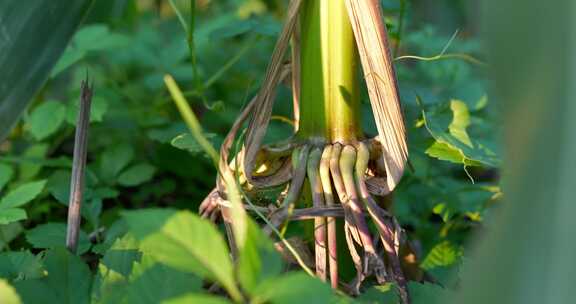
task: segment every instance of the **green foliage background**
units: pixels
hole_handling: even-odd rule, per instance
[[[185,92],[210,141],[217,147],[249,97],[256,93],[281,24],[286,1],[240,0],[214,1],[197,1],[193,39],[195,56],[191,56],[185,25],[191,13],[187,1],[96,1],[88,15],[7,139],[0,143],[0,295],[7,298],[15,291],[24,303],[189,303],[193,301],[223,303],[248,299],[255,303],[277,303],[354,301],[331,292],[329,287],[299,271],[288,272],[272,245],[250,221],[247,246],[234,266],[229,258],[221,228],[198,218],[194,213],[214,185],[215,172],[209,158],[189,134],[173,104],[162,80],[165,74],[173,75]],[[435,1],[434,6],[423,1],[385,0],[383,7],[392,41],[399,45],[394,56],[415,55],[435,60],[400,58],[395,61],[408,132],[411,166],[394,195],[393,210],[415,245],[423,267],[444,286],[411,284],[416,304],[432,295],[458,287],[460,266],[465,262],[469,237],[482,228],[502,196],[499,185],[499,112],[486,91],[485,70],[483,45],[478,36],[474,4],[464,1]],[[74,127],[78,110],[80,81],[88,76],[95,88],[90,128],[86,193],[82,211],[83,221],[78,257],[64,251],[66,208],[68,201]],[[395,301],[388,286],[372,286],[355,302]],[[277,119],[270,126],[267,141],[281,140],[290,134],[291,126]],[[291,119],[289,88],[282,89],[274,112]],[[366,93],[363,94],[363,124],[367,134],[376,134]],[[208,295],[205,280],[218,283],[230,298]]]

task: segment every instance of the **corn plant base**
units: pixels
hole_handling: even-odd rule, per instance
[[[290,154],[282,151],[290,160],[291,175],[285,195],[277,202],[266,206],[244,205],[245,209],[255,211],[265,215],[271,225],[264,225],[263,230],[270,235],[275,231],[281,230],[292,221],[303,220],[314,220],[314,248],[316,276],[325,281],[329,281],[334,288],[344,288],[354,295],[359,294],[362,281],[373,275],[379,284],[394,283],[403,302],[409,303],[406,279],[402,270],[400,260],[400,248],[405,239],[403,230],[395,219],[386,209],[379,205],[373,197],[389,194],[382,166],[378,161],[382,157],[369,151],[378,151],[378,143],[372,140],[365,142],[359,142],[353,145],[308,143],[293,144]],[[356,269],[356,278],[350,284],[340,284],[338,276],[338,269],[335,218],[344,218],[344,227],[346,243]],[[230,208],[230,203],[214,189],[201,204],[200,211],[202,216],[215,220],[222,209]],[[298,208],[296,204],[306,181],[311,185],[313,208]],[[371,219],[379,232],[373,236],[368,227],[367,219]],[[378,243],[382,245],[382,250],[378,250]]]

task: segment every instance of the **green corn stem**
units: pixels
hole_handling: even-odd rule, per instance
[[[360,108],[357,72],[358,61],[353,33],[345,5],[345,0],[314,0],[305,2],[301,15],[301,81],[300,104],[300,122],[298,134],[302,138],[318,137],[333,142],[353,143],[360,137],[359,115]]]

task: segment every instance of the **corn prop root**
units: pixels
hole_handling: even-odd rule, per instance
[[[319,148],[316,148],[310,153],[307,166],[307,173],[312,193],[313,207],[323,207],[325,204],[324,192],[319,172],[321,159],[323,150]],[[327,252],[326,241],[326,217],[318,217],[314,219],[314,234],[315,244],[316,266],[316,274],[321,280],[326,281],[326,261],[327,257],[326,250]]]
[[[327,217],[326,220],[327,226],[328,258],[330,274],[330,279],[331,285],[334,289],[338,288],[338,274],[337,251],[337,242],[336,221],[336,217]],[[321,185],[323,189],[325,204],[328,207],[334,206],[334,198],[332,190],[332,185],[330,175],[330,164],[332,148],[332,145],[327,145],[324,149],[322,153],[319,170]]]
[[[348,287],[351,294],[359,294],[361,285],[365,279],[373,275],[380,284],[391,282],[396,283],[397,291],[402,303],[410,303],[406,280],[400,265],[399,250],[402,230],[394,217],[378,205],[372,196],[373,193],[388,193],[386,186],[377,189],[378,183],[369,184],[369,180],[375,181],[377,169],[369,168],[371,153],[370,149],[363,141],[352,145],[307,143],[293,148],[291,159],[291,178],[285,195],[278,204],[267,206],[245,206],[248,210],[256,208],[267,216],[272,225],[262,227],[268,235],[272,234],[273,228],[280,228],[284,231],[291,220],[314,219],[315,261],[316,275],[325,282],[329,279],[332,288],[341,287],[338,276],[337,241],[335,217],[344,217],[344,230],[346,243],[357,272],[356,278],[348,285],[341,285]],[[225,212],[229,205],[215,188],[200,206],[201,215],[213,219],[218,210]],[[307,176],[312,192],[312,208],[296,208]],[[377,251],[375,243],[367,222],[367,216],[374,222],[378,233],[376,239],[382,243],[384,250],[383,256]],[[371,192],[370,187],[376,190]]]

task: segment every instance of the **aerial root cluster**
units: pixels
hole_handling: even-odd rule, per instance
[[[306,219],[314,219],[314,246],[316,275],[324,281],[329,280],[334,289],[339,287],[337,250],[337,236],[336,217],[343,217],[346,243],[356,269],[356,279],[348,286],[353,294],[358,294],[362,282],[368,277],[373,275],[379,284],[395,283],[402,302],[408,303],[407,283],[400,264],[400,245],[402,238],[402,229],[393,216],[378,204],[371,193],[386,193],[387,191],[373,191],[374,185],[368,182],[366,176],[369,171],[370,150],[365,142],[359,142],[353,145],[343,145],[338,143],[327,145],[305,144],[292,149],[292,175],[285,195],[275,206],[261,207],[261,211],[268,214],[270,225],[263,227],[264,231],[269,234],[275,229],[284,229],[291,220]],[[218,193],[214,190],[202,204],[200,211],[205,217],[213,217],[218,206],[225,207],[226,201],[219,198]],[[313,207],[296,209],[296,204],[299,200],[305,181],[309,181]],[[371,219],[377,230],[377,235],[373,236],[368,225],[367,218]],[[385,254],[380,254],[377,248],[378,241],[382,244]]]

